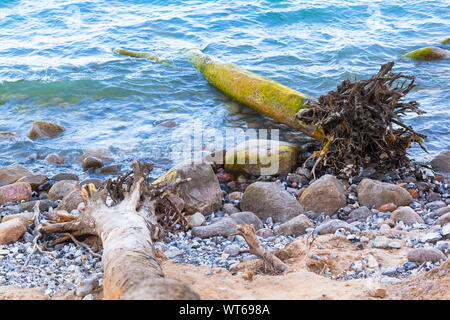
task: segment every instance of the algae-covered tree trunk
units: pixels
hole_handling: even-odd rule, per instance
[[[273,119],[290,127],[301,131],[310,136],[320,140],[324,138],[322,131],[318,128],[312,125],[308,125],[296,119],[295,115],[300,110],[306,108],[305,102],[311,98],[304,94],[270,79],[243,69],[236,65],[224,62],[213,56],[208,55],[197,49],[190,49],[186,51],[188,57],[193,64],[205,77],[214,86],[227,95],[259,112],[264,114]]]

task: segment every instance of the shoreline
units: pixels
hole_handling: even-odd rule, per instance
[[[257,233],[260,244],[282,258],[290,266],[303,272],[312,272],[333,281],[341,282],[378,279],[378,286],[393,286],[421,273],[440,268],[448,258],[450,237],[441,230],[445,225],[448,230],[448,221],[442,226],[436,226],[436,220],[450,213],[450,204],[448,175],[436,173],[412,160],[411,167],[382,172],[367,169],[362,171],[360,176],[346,176],[342,174],[335,177],[344,188],[345,204],[332,214],[325,214],[303,209],[301,213],[308,222],[304,225],[299,224],[286,227],[290,219],[276,221],[271,217],[263,219],[252,215],[247,218],[259,226]],[[218,179],[222,195],[219,210],[206,214],[200,224],[188,230],[182,230],[180,225],[162,239],[153,243],[161,264],[169,270],[177,269],[208,268],[225,270],[227,277],[241,279],[249,274],[264,278],[277,276],[261,272],[257,257],[249,253],[239,255],[239,251],[248,249],[244,240],[238,236],[226,235],[227,230],[221,230],[220,221],[247,210],[242,209],[242,197],[250,185],[257,183],[269,183],[272,192],[279,192],[275,186],[300,203],[302,194],[313,184],[322,178],[311,180],[307,170],[293,166],[290,173],[273,176],[246,176],[229,173],[221,166],[214,166],[214,176]],[[44,297],[55,299],[62,296],[69,299],[101,299],[102,275],[101,259],[85,249],[70,242],[49,246],[55,236],[48,236],[45,242],[48,250],[56,253],[53,259],[52,255],[36,253],[32,255],[28,269],[39,270],[24,276],[20,266],[30,253],[33,240],[33,228],[29,224],[26,232],[18,241],[0,246],[3,261],[8,260],[0,272],[0,288],[5,289],[14,285],[44,288]],[[418,215],[423,223],[409,225],[399,221],[392,221],[391,217],[400,205],[385,210],[373,205],[360,206],[357,189],[362,180],[373,178],[404,189],[411,197],[411,201],[403,206],[413,209],[409,214]],[[61,178],[76,177],[69,175],[56,175],[60,181],[48,180],[39,185],[35,185],[31,202],[0,205],[0,216],[24,215],[39,199],[46,204],[41,210],[45,219],[50,219],[67,202],[64,198],[71,193],[77,184]],[[410,262],[407,256],[409,251],[425,247],[439,250],[445,258],[434,262]],[[53,201],[48,199],[52,187],[58,183],[71,190],[60,199]],[[314,232],[320,245],[307,255],[300,248]],[[330,245],[336,241],[336,237],[346,245],[343,253],[336,254]],[[199,229],[215,227],[217,235],[199,236]],[[84,207],[78,204],[75,209],[62,212],[78,216]],[[318,234],[316,229],[328,225],[328,229]],[[96,163],[93,155],[85,157],[92,164]],[[337,261],[334,266],[323,261]],[[100,181],[89,179],[98,186]],[[303,260],[302,265],[298,265],[298,260]],[[278,232],[281,226],[285,232]],[[321,252],[328,247],[328,252]]]

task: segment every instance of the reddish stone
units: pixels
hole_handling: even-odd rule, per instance
[[[30,202],[32,194],[32,189],[29,183],[21,182],[17,182],[12,184],[0,187],[0,205],[9,202],[16,202],[24,200]]]
[[[272,230],[267,228],[263,228],[261,229],[260,229],[256,231],[256,235],[261,237],[263,238],[267,238],[273,236],[274,234]]]
[[[382,212],[389,212],[387,211],[391,212],[395,211],[397,208],[397,206],[393,203],[389,203],[385,204],[379,207],[378,210]]]
[[[417,190],[413,188],[411,188],[407,189],[407,190],[413,198],[418,199],[419,197],[418,191]]]
[[[217,173],[216,175],[219,181],[219,183],[224,183],[235,180],[235,178],[233,174],[225,172],[219,172],[221,173]]]
[[[180,212],[184,209],[185,203],[183,199],[182,199],[176,195],[172,193],[170,193],[167,199],[169,200],[171,204],[175,207],[178,212]]]
[[[25,218],[19,217],[7,221],[0,224],[0,245],[13,243],[22,237],[22,235],[26,232],[27,228],[27,224]]]
[[[237,191],[230,193],[228,198],[230,199],[228,200],[235,200],[240,201],[242,197],[243,193],[238,191]]]

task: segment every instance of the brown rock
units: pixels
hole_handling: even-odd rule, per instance
[[[24,200],[27,201],[31,201],[32,191],[30,184],[23,182],[17,182],[12,184],[0,187],[0,205],[9,202],[16,202]]]
[[[219,183],[224,183],[235,180],[235,178],[233,174],[225,172],[219,172],[221,173],[217,173],[216,175],[219,181]]]
[[[438,155],[431,161],[431,165],[433,169],[437,171],[446,173],[450,173],[450,150],[442,152]]]
[[[303,214],[301,214],[297,216],[282,224],[277,228],[275,229],[274,233],[277,234],[283,233],[287,236],[289,236],[295,234],[301,235],[306,233],[306,229],[312,226],[313,225],[311,221]]]
[[[20,136],[15,133],[11,132],[0,132],[0,142],[3,141],[17,141],[23,139]]]
[[[396,210],[398,206],[393,203],[387,203],[383,205],[379,207],[378,206],[378,210],[381,212],[392,212]]]
[[[232,204],[231,203],[227,203],[225,204],[224,204],[222,209],[224,213],[231,215],[232,214],[238,212],[240,212],[240,210]]]
[[[94,185],[96,189],[98,189],[102,186],[103,182],[102,180],[95,178],[88,178],[90,179],[86,179],[81,182],[80,181],[80,186],[89,185],[87,184],[92,184]]]
[[[285,190],[281,188],[279,184],[272,182],[256,182],[248,186],[244,193],[240,202],[240,206],[241,210],[254,212],[259,218],[264,220],[271,216],[275,222],[285,222],[302,213],[303,213],[303,209],[297,200]]]
[[[104,162],[108,162],[112,161],[112,157],[111,153],[108,149],[100,148],[99,149],[87,150],[82,154],[80,158],[81,162],[82,162],[88,157],[94,157],[99,159],[103,161]]]
[[[410,207],[406,206],[402,207],[400,207],[392,213],[391,217],[390,217],[394,222],[398,222],[400,220],[404,222],[405,224],[410,226],[416,223],[420,223],[423,224],[424,222],[422,218]]]
[[[57,208],[57,210],[64,210],[70,213],[73,210],[77,209],[79,205],[79,204],[83,202],[83,200],[81,196],[81,188],[78,186],[68,194],[63,197]]]
[[[85,171],[91,168],[100,168],[104,166],[104,164],[102,160],[98,158],[91,156],[87,157],[82,161],[82,167],[84,171]]]
[[[416,185],[419,190],[424,191],[428,191],[430,189],[430,185],[426,182],[417,182]]]
[[[240,201],[242,197],[243,193],[239,191],[235,191],[235,192],[230,193],[228,197],[228,200],[233,201],[231,200],[236,201]]]
[[[327,215],[332,215],[340,208],[346,206],[345,188],[336,177],[329,175],[325,175],[313,183],[301,194],[300,203],[305,210],[323,213]]]
[[[433,263],[445,258],[445,256],[440,250],[433,248],[415,248],[417,249],[412,249],[408,251],[407,257],[408,261],[413,262],[423,263],[424,262],[433,262]]]
[[[54,138],[58,136],[60,134],[65,131],[64,127],[57,124],[47,122],[43,121],[37,121],[32,124],[32,128],[30,130],[28,134],[29,139],[48,138]]]
[[[68,180],[73,180],[78,181],[79,179],[79,178],[76,174],[70,173],[59,173],[52,177],[51,180],[57,181]]]
[[[393,203],[399,206],[403,206],[407,205],[411,202],[412,198],[410,194],[403,188],[395,185],[374,180],[370,179],[363,179],[358,185],[356,190],[358,194],[358,200],[360,205],[373,206],[379,207],[387,203]]]
[[[180,212],[183,211],[185,205],[184,200],[179,197],[175,194],[171,193],[170,192],[167,198],[167,199],[176,210]]]
[[[382,288],[377,288],[379,289],[374,289],[369,291],[369,293],[372,297],[381,298],[385,298],[386,294],[386,290]]]
[[[8,167],[4,167],[0,168],[0,185],[6,185],[11,184],[23,177],[26,176],[32,175],[33,173],[27,169],[21,166],[12,166]]]
[[[121,166],[122,165],[111,165],[107,166],[101,167],[95,170],[95,172],[98,174],[111,175],[116,175],[120,172]]]
[[[16,182],[24,182],[29,183],[33,191],[38,191],[39,186],[43,184],[48,181],[48,178],[44,175],[29,175],[31,176],[26,176],[21,178]]]
[[[45,159],[47,162],[57,164],[62,164],[66,161],[65,160],[64,156],[57,154],[50,154],[46,156]]]
[[[27,224],[25,218],[18,217],[8,221],[0,223],[0,245],[13,243],[21,238],[23,234],[27,231]]]

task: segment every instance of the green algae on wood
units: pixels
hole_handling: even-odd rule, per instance
[[[287,125],[292,128],[299,130],[312,137],[321,140],[324,138],[322,131],[318,128],[314,126],[304,124],[295,118],[295,114],[301,109],[306,108],[306,102],[310,97],[268,78],[262,76],[243,69],[233,64],[223,62],[217,58],[213,56],[205,54],[197,49],[188,49],[183,51],[193,64],[206,78],[211,84],[230,97],[279,122]]]
[[[415,60],[423,60],[428,61],[442,59],[449,57],[450,57],[450,51],[446,50],[436,47],[424,47],[405,54],[408,57]]]

